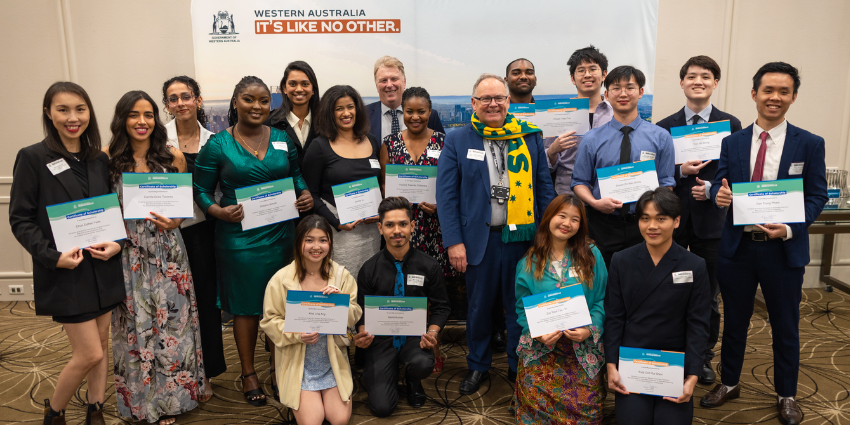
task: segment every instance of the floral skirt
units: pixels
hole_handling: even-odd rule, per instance
[[[606,394],[602,379],[603,374],[599,373],[591,379],[577,359],[573,347],[573,343],[567,337],[561,337],[552,351],[528,362],[519,361],[513,404],[518,424],[600,424],[602,419],[602,404]]]

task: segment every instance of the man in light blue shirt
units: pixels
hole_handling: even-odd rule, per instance
[[[609,197],[601,198],[596,169],[627,163],[654,159],[659,186],[675,187],[674,169],[674,150],[672,137],[667,131],[640,118],[636,107],[644,91],[645,76],[641,71],[631,66],[619,66],[607,74],[605,81],[605,95],[613,110],[613,119],[604,125],[589,131],[584,137],[577,153],[571,184],[573,192],[588,205],[589,236],[596,242],[608,266],[614,253],[643,241],[634,212],[635,203],[625,204]]]

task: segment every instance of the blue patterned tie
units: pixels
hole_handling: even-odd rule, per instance
[[[396,278],[393,296],[404,296],[404,289],[405,285],[404,276],[402,269],[403,262],[399,261],[395,261],[395,266],[397,270]],[[406,341],[406,336],[393,336],[393,345],[396,350],[400,350]]]
[[[392,115],[391,120],[392,118],[391,125],[391,134],[397,134],[400,130],[400,125],[399,120],[397,114],[398,110],[391,110],[387,112]]]

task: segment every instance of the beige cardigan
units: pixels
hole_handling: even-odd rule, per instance
[[[301,290],[300,282],[296,277],[296,266],[293,262],[277,272],[270,280],[265,292],[263,317],[259,325],[275,346],[276,379],[280,389],[281,403],[295,410],[299,409],[301,385],[303,379],[305,346],[298,333],[283,333],[285,319],[287,290]],[[348,346],[350,342],[347,337],[327,335],[330,361],[341,399],[346,402],[350,400],[353,389],[353,381],[348,357]],[[348,326],[353,327],[362,315],[362,311],[357,301],[357,285],[353,276],[339,264],[332,262],[330,283],[338,287],[341,293],[350,294],[350,300],[348,318]],[[341,277],[336,281],[337,274],[341,269]]]

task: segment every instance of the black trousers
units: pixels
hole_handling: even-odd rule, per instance
[[[629,220],[625,220],[621,217],[615,214],[604,214],[596,210],[591,207],[587,207],[588,217],[588,226],[589,234],[602,254],[606,267],[610,267],[611,259],[614,253],[635,245],[643,241],[637,222],[633,215]]]
[[[623,425],[690,425],[693,420],[693,397],[689,402],[680,404],[665,400],[661,397],[639,394],[624,395],[619,393],[615,393],[615,412],[618,424]]]
[[[375,416],[380,417],[386,417],[392,414],[397,405],[399,395],[397,386],[399,375],[399,364],[405,365],[405,376],[408,381],[420,381],[428,377],[432,373],[435,362],[433,350],[424,350],[420,348],[420,337],[407,337],[404,345],[397,351],[393,345],[393,337],[377,336],[369,347],[364,351],[365,361],[364,369],[361,378],[361,382],[369,397],[369,406]]]
[[[214,245],[215,219],[210,218],[204,221],[180,230],[183,238],[190,267],[192,273],[196,298],[205,372],[207,379],[220,375],[226,370],[227,366],[223,351],[221,316],[221,310],[216,306],[218,298],[216,264]]]
[[[674,238],[679,245],[705,260],[710,284],[711,303],[710,324],[708,344],[705,353],[705,360],[711,360],[715,355],[713,349],[717,343],[719,338],[720,325],[721,317],[719,309],[720,303],[720,291],[716,271],[718,259],[718,248],[720,243],[720,239],[702,239],[695,235],[693,228],[692,221],[688,220],[683,230],[679,235],[675,235]]]

